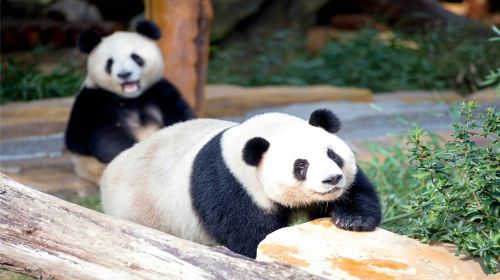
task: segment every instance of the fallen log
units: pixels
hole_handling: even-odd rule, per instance
[[[25,186],[0,173],[0,268],[33,276],[39,279],[322,279],[300,270],[276,263],[263,263],[235,254],[222,247],[208,247],[185,240],[123,220],[119,220],[59,199]]]

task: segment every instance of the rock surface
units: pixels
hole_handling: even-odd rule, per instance
[[[311,273],[331,279],[378,279],[382,280],[399,279],[420,279],[424,280],[461,279],[498,279],[499,275],[485,276],[479,261],[468,257],[454,255],[454,247],[450,245],[434,246],[423,244],[417,241],[379,228],[373,232],[351,232],[339,229],[334,225],[329,218],[323,218],[299,225],[282,229],[269,234],[260,244],[257,253],[257,260],[266,261],[275,261],[303,269]]]
[[[281,106],[300,103],[327,102],[341,101],[362,102],[369,102],[373,101],[373,96],[370,90],[357,88],[338,87],[327,85],[321,85],[301,87],[293,86],[274,86],[252,87],[246,87],[230,85],[209,85],[207,89],[205,101],[205,117],[239,116],[243,113],[252,110],[257,110],[263,107]]]

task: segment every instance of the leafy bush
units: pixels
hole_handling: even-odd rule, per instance
[[[305,50],[304,41],[299,35],[286,32],[277,33],[274,37],[254,43],[249,46],[235,46],[215,51],[209,64],[208,77],[210,83],[230,83],[248,86],[275,84],[306,85],[311,84],[330,84],[342,86],[352,86],[369,88],[376,92],[410,89],[430,89],[434,90],[453,89],[465,93],[477,90],[479,82],[484,75],[500,66],[500,61],[490,59],[500,56],[500,50],[492,44],[478,39],[461,36],[462,30],[450,30],[445,36],[432,33],[409,36],[397,33],[389,37],[371,29],[363,29],[351,41],[332,41],[317,55],[310,54]]]
[[[400,144],[388,148],[372,145],[372,152],[384,156],[383,160],[376,158],[362,164],[366,173],[376,184],[381,196],[384,214],[383,227],[392,231],[419,239],[424,242],[441,241],[456,244],[459,250],[473,256],[481,257],[489,273],[497,271],[498,264],[497,260],[500,255],[500,144],[499,140],[500,128],[500,114],[491,107],[479,115],[473,114],[478,104],[470,102],[462,104],[461,114],[464,122],[456,122],[453,126],[452,140],[444,144],[438,137],[417,128],[408,137],[408,154],[404,153]]]
[[[481,86],[492,86],[496,84],[496,91],[497,95],[500,95],[500,66],[495,70],[491,70],[489,74],[487,75],[485,80],[480,83]],[[491,43],[492,42],[500,42],[500,31],[497,27],[493,26],[492,28],[493,30],[497,35],[496,37],[490,38]]]
[[[419,181],[422,187],[417,193],[410,195],[410,211],[420,215],[409,219],[409,227],[404,230],[406,234],[426,241],[437,240],[456,244],[459,250],[467,252],[470,256],[478,256],[482,258],[489,273],[496,271],[498,266],[497,259],[500,255],[500,187],[500,114],[493,108],[489,108],[476,119],[473,115],[478,103],[471,102],[462,104],[461,114],[464,118],[463,123],[455,123],[453,127],[454,131],[452,135],[454,139],[441,147],[430,145],[424,139],[425,132],[419,128],[410,134],[409,161],[418,172],[414,175]],[[475,141],[475,137],[483,138]],[[481,146],[478,141],[483,142]]]
[[[2,62],[1,69],[0,98],[0,103],[3,104],[10,101],[26,101],[28,100],[75,95],[80,87],[84,77],[83,73],[75,65],[71,64],[63,65],[49,73],[42,73],[33,62],[39,54],[40,51],[36,51],[33,55],[27,58]]]

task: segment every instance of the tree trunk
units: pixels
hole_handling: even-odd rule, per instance
[[[263,263],[235,254],[222,247],[209,247],[177,238],[161,232],[122,220],[115,219],[100,213],[72,204],[22,185],[0,173],[0,268],[33,276],[39,279],[225,279],[319,279],[305,272],[275,263]]]
[[[206,79],[206,69],[208,61],[209,39],[209,27],[212,16],[212,12],[210,0],[145,0],[145,16],[159,25],[162,31],[162,37],[159,42],[165,64],[165,75],[180,91],[189,104],[199,115],[203,114],[204,87]]]

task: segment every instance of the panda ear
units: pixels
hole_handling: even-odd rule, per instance
[[[313,126],[320,127],[327,131],[331,133],[335,133],[339,131],[341,127],[341,123],[339,119],[334,113],[327,109],[318,109],[312,113],[309,120],[309,124]]]
[[[161,33],[160,29],[154,22],[147,20],[141,20],[137,22],[136,26],[136,30],[138,33],[143,35],[151,39],[156,40],[160,39],[161,37]]]
[[[255,137],[247,141],[243,150],[243,160],[249,165],[253,166],[257,166],[260,162],[264,153],[268,150],[270,144],[266,139],[259,137]]]
[[[78,49],[83,53],[89,53],[101,42],[102,36],[101,34],[93,30],[86,30],[79,35],[77,42]]]

